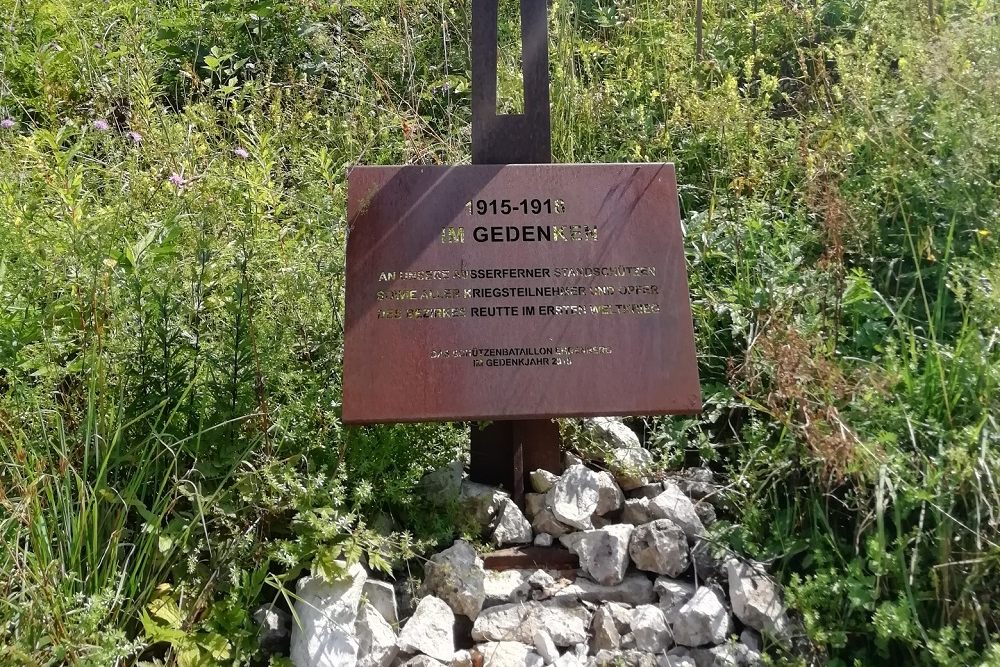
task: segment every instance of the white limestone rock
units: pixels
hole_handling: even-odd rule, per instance
[[[486,575],[482,560],[470,544],[461,540],[456,540],[452,546],[432,556],[425,568],[423,591],[446,602],[455,613],[474,619],[481,609],[485,599],[484,583]]]
[[[251,616],[258,626],[258,644],[265,655],[286,651],[290,640],[292,620],[291,616],[283,609],[272,603],[268,603],[258,607]]]
[[[463,649],[455,652],[451,661],[451,667],[473,667],[473,658],[470,651]]]
[[[426,474],[421,479],[418,486],[419,491],[428,499],[437,505],[453,501],[458,498],[461,492],[463,473],[463,465],[461,461],[454,461],[448,465]]]
[[[758,653],[760,653],[762,649],[762,639],[759,633],[754,630],[746,627],[741,633],[739,638],[741,643],[745,645],[749,650]]]
[[[601,516],[617,510],[622,507],[624,500],[624,494],[610,473],[604,471],[595,473],[598,480],[598,502],[594,515]]]
[[[525,515],[530,519],[534,518],[538,513],[545,509],[545,501],[546,495],[543,493],[525,493]]]
[[[727,643],[709,648],[699,648],[690,650],[689,655],[694,661],[696,667],[757,667],[762,663],[760,654],[751,650],[739,643]]]
[[[476,619],[472,631],[472,636],[475,641],[497,641],[512,640],[527,644],[533,642],[536,630],[546,630],[557,646],[567,646],[586,641],[588,628],[591,620],[591,613],[582,606],[573,604],[565,605],[553,600],[548,600],[543,602],[532,601],[495,606],[484,609]]]
[[[528,579],[533,571],[526,569],[514,569],[510,570],[486,570],[484,585],[485,598],[483,608],[491,607],[512,602],[524,601],[528,599],[530,590]]]
[[[533,543],[535,546],[544,547],[549,547],[553,545],[554,541],[553,536],[547,533],[540,533],[535,536]]]
[[[598,474],[583,465],[576,465],[567,469],[547,494],[546,502],[556,519],[566,525],[580,529],[588,529],[592,527],[591,519],[598,507],[603,480]]]
[[[642,498],[651,499],[663,492],[663,484],[660,482],[652,482],[629,490],[626,494],[626,498],[637,499]]]
[[[725,641],[732,628],[730,616],[723,602],[715,591],[708,587],[699,587],[693,597],[679,609],[672,625],[674,640],[678,644],[690,647],[696,647],[708,644],[719,644]]]
[[[597,583],[582,577],[558,587],[549,591],[555,599],[572,599],[594,603],[612,602],[633,605],[647,604],[655,601],[656,597],[653,590],[653,584],[648,577],[640,573],[633,572],[627,574],[620,584],[608,586]]]
[[[591,650],[595,653],[601,650],[615,651],[621,647],[621,635],[612,612],[607,605],[601,607],[595,612],[590,626],[591,640]]]
[[[672,623],[681,607],[693,597],[696,591],[694,584],[666,577],[658,577],[654,583],[654,592],[658,598],[660,607],[663,611],[668,623]]]
[[[498,522],[493,534],[493,541],[499,546],[511,544],[526,544],[531,542],[533,537],[531,525],[512,499],[506,498],[503,503]]]
[[[481,658],[483,667],[541,667],[544,663],[543,658],[533,651],[531,646],[515,641],[494,641],[478,645],[473,649]]]
[[[662,610],[654,605],[642,605],[632,610],[630,622],[631,631],[635,639],[635,645],[638,650],[653,653],[658,653],[667,650],[672,644],[671,634]]]
[[[542,469],[538,469],[529,473],[529,481],[533,490],[537,493],[542,494],[546,493],[558,480],[559,476],[547,470]]]
[[[431,657],[422,654],[413,656],[401,664],[400,667],[446,667],[446,664]]]
[[[405,624],[397,641],[398,648],[405,653],[422,653],[442,662],[451,661],[455,650],[454,633],[455,615],[447,603],[436,597],[429,595],[421,599],[413,615]]]
[[[574,453],[568,451],[563,454],[563,464],[564,470],[577,465],[582,465],[583,463],[582,459]]]
[[[570,532],[570,528],[558,521],[553,512],[548,509],[543,509],[536,514],[532,519],[531,524],[532,529],[537,533],[547,533],[555,537],[559,537]]]
[[[560,540],[564,546],[579,557],[581,567],[595,582],[608,586],[622,583],[628,568],[629,560],[628,550],[630,537],[634,527],[628,524],[613,524],[606,527],[563,536]]]
[[[543,660],[545,664],[553,664],[559,657],[559,652],[554,642],[548,632],[542,629],[540,629],[535,632],[533,644],[536,652]]]
[[[362,591],[367,576],[361,564],[351,565],[342,579],[334,582],[328,582],[319,577],[307,577],[299,580],[297,587],[297,599],[294,604],[295,616],[299,619],[292,626],[290,658],[297,667],[331,667],[344,664],[353,664],[357,659],[359,644],[354,629],[357,618]]]
[[[780,640],[785,639],[789,633],[789,624],[785,607],[781,600],[777,585],[772,579],[760,570],[734,559],[730,559],[726,565],[730,598],[735,616],[746,625],[756,630]]]
[[[615,479],[624,491],[631,491],[647,484],[648,480],[644,474],[652,468],[653,460],[653,454],[640,446],[636,448],[624,448],[612,450],[608,456],[608,463],[615,472]]]
[[[688,568],[689,563],[687,539],[683,530],[668,519],[659,519],[636,527],[630,538],[629,554],[638,569],[674,577],[678,576]]]
[[[639,525],[647,523],[653,520],[649,510],[649,498],[632,498],[624,500],[624,507],[621,514],[620,522],[635,525]]]
[[[680,489],[677,485],[671,482],[666,482],[662,493],[650,500],[649,509],[651,515],[655,518],[663,518],[668,519],[679,526],[690,541],[704,532],[704,527],[696,511],[692,502]]]
[[[669,654],[657,657],[657,667],[698,667],[694,659],[687,655],[672,655]]]
[[[397,602],[394,587],[389,583],[373,579],[366,579],[363,588],[363,598],[375,608],[390,625],[396,626],[399,622]]]
[[[368,603],[362,603],[355,627],[359,645],[357,667],[388,667],[398,653],[396,642],[397,638],[396,634],[387,622],[374,606]]]
[[[706,528],[714,524],[718,520],[714,506],[707,502],[704,501],[694,502],[694,507],[699,519]]]
[[[612,449],[629,449],[640,448],[641,444],[638,435],[619,419],[612,417],[597,417],[585,421],[585,428],[596,438]]]
[[[461,482],[461,487],[459,501],[465,509],[473,514],[479,526],[484,529],[493,526],[503,506],[504,500],[510,498],[507,494],[493,487],[473,482],[466,479]]]

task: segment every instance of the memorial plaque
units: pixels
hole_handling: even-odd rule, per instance
[[[556,165],[554,164],[354,167],[349,176],[343,419],[348,423],[549,418],[559,416],[637,415],[695,413],[701,404],[674,170],[671,164]]]

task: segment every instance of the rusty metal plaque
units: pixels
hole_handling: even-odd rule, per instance
[[[702,409],[674,170],[671,164],[530,165],[354,167],[349,180],[343,419],[348,423],[549,418],[559,416],[637,415],[693,413]]]

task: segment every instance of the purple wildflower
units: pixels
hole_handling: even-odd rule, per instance
[[[245,160],[249,158],[249,153],[244,147],[238,147],[233,150],[234,155],[240,158]]]
[[[11,129],[17,124],[14,120],[10,118],[6,118],[0,121],[0,126],[4,129]]]
[[[92,122],[92,127],[96,130],[102,132],[109,130],[110,127],[107,121],[102,119],[98,119]]]
[[[125,135],[135,144],[141,144],[143,140],[143,136],[139,132],[135,131],[130,131]]]
[[[178,188],[182,187],[186,184],[186,180],[178,173],[174,171],[168,179],[171,184]]]

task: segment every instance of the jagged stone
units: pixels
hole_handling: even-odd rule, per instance
[[[454,632],[455,617],[451,608],[442,600],[433,596],[425,596],[419,603],[413,615],[405,624],[397,640],[397,646],[405,653],[422,653],[441,661],[450,661],[455,651]]]
[[[694,504],[695,511],[699,519],[705,527],[711,526],[713,524],[717,521],[717,517],[715,509],[709,502],[701,501]]]
[[[537,469],[529,474],[529,480],[532,488],[536,493],[543,494],[547,492],[556,482],[559,478],[559,476],[549,471],[542,469]]]
[[[624,500],[624,494],[610,473],[606,472],[597,472],[598,484],[598,503],[596,508],[594,514],[601,517],[606,514],[617,510],[622,507]]]
[[[599,651],[586,662],[587,666],[602,667],[657,667],[656,657],[654,655],[634,649],[624,649],[617,651],[609,651],[605,650]]]
[[[603,480],[597,473],[582,465],[569,467],[547,493],[546,503],[557,520],[569,526],[581,529],[589,529],[593,526],[591,518],[598,508]]]
[[[455,613],[474,619],[481,609],[485,599],[484,583],[486,575],[482,560],[470,544],[458,539],[451,547],[432,556],[425,569],[424,591],[439,598],[447,603]]]
[[[559,652],[554,642],[549,634],[543,628],[535,631],[534,640],[534,645],[535,651],[543,660],[545,664],[553,664],[559,657]]]
[[[445,663],[437,660],[429,656],[420,654],[411,657],[401,664],[400,667],[446,667]]]
[[[464,649],[455,652],[451,661],[451,667],[473,667],[473,659],[471,651]]]
[[[673,577],[677,576],[686,570],[689,564],[687,539],[683,530],[668,519],[659,519],[636,527],[630,538],[629,551],[632,560],[639,569]]]
[[[650,500],[649,509],[651,515],[656,518],[666,518],[678,525],[691,540],[704,533],[704,526],[699,518],[692,502],[680,489],[677,485],[671,482],[666,482],[662,493]]]
[[[495,606],[483,610],[475,621],[472,632],[473,639],[477,641],[494,641],[511,640],[526,643],[532,643],[536,630],[546,630],[557,646],[567,646],[587,640],[586,630],[591,620],[591,613],[580,605],[564,605],[552,600],[542,602],[532,601]]]
[[[462,506],[474,516],[479,526],[485,529],[491,527],[495,522],[503,506],[505,499],[510,499],[507,494],[493,487],[473,482],[466,479],[461,482],[460,501]]]
[[[715,493],[714,480],[714,475],[710,469],[703,467],[687,468],[676,482],[683,492],[690,498],[694,500],[701,500],[711,496]]]
[[[585,421],[585,428],[595,437],[611,449],[630,449],[642,447],[638,435],[619,419],[612,417],[596,417]]]
[[[525,493],[525,515],[530,519],[537,515],[541,511],[545,509],[545,499],[546,497],[544,493]]]
[[[727,563],[728,583],[730,598],[735,616],[746,625],[765,634],[772,636],[780,640],[788,636],[788,621],[785,607],[781,600],[777,585],[769,576],[747,564],[731,558]]]
[[[436,504],[441,504],[454,501],[458,498],[461,492],[463,473],[463,465],[461,461],[455,461],[423,476],[418,485],[418,489],[427,499]]]
[[[662,610],[654,605],[642,605],[632,610],[630,622],[631,631],[635,639],[635,645],[638,650],[653,653],[657,653],[667,650],[672,644],[671,634]]]
[[[329,582],[319,577],[307,577],[299,580],[297,587],[297,598],[294,604],[295,612],[298,622],[292,625],[290,657],[293,663],[299,667],[325,667],[342,664],[354,664],[358,654],[358,641],[354,631],[363,587],[367,574],[360,564],[351,565],[341,580]]]
[[[653,584],[649,578],[639,573],[632,572],[626,575],[622,583],[610,586],[600,584],[581,577],[572,582],[567,582],[562,585],[557,584],[549,591],[555,599],[576,599],[582,601],[595,603],[614,602],[635,605],[651,603],[656,599],[653,590]]]
[[[760,634],[756,631],[746,627],[740,634],[740,642],[746,646],[751,651],[758,653],[760,653],[762,648],[762,640]]]
[[[596,653],[601,650],[615,651],[621,647],[621,634],[615,621],[612,611],[606,606],[602,606],[595,612],[590,626],[591,640],[590,644],[592,652]]]
[[[579,557],[580,565],[590,578],[603,585],[619,585],[624,579],[629,564],[628,547],[630,537],[634,527],[628,524],[615,524],[601,528],[567,535],[560,538],[561,543]]]
[[[631,491],[647,484],[648,480],[644,473],[651,468],[653,461],[653,454],[642,447],[613,449],[608,455],[608,462],[614,471],[614,478],[624,491]]]
[[[582,459],[574,453],[568,451],[563,454],[563,466],[564,470],[577,465],[582,465],[583,463]]]
[[[727,643],[722,645],[709,648],[702,648],[692,649],[689,654],[697,667],[756,667],[761,664],[761,658],[759,654],[750,650],[744,645],[737,643]]]
[[[251,615],[258,628],[258,645],[265,655],[279,653],[283,654],[288,651],[291,634],[292,617],[283,609],[272,603],[268,603],[257,607]]]
[[[690,550],[690,557],[693,567],[694,574],[700,582],[706,579],[717,578],[726,575],[722,562],[715,554],[715,547],[706,539],[696,539]]]
[[[549,547],[553,545],[554,541],[553,536],[547,533],[540,533],[535,536],[533,543],[536,546],[545,547]]]
[[[657,667],[697,667],[697,665],[693,658],[687,655],[668,655],[658,656],[657,661]]]
[[[693,597],[695,592],[695,586],[687,582],[665,577],[658,577],[654,583],[654,592],[658,597],[660,607],[664,613],[668,623],[672,623],[677,613],[683,605]]]
[[[708,644],[719,644],[725,641],[732,627],[729,613],[717,593],[708,587],[699,587],[693,597],[679,609],[672,625],[675,642],[685,646],[696,647]]]
[[[497,524],[493,534],[493,540],[499,546],[510,544],[526,544],[531,542],[533,537],[531,525],[512,499],[506,498],[503,503]]]
[[[653,520],[649,511],[649,498],[632,498],[625,500],[623,509],[620,518],[620,522],[638,526],[649,522]]]
[[[515,641],[495,641],[481,644],[474,647],[473,651],[479,655],[483,667],[541,667],[544,663],[542,658],[532,650],[531,646]]]
[[[397,603],[394,587],[389,583],[373,579],[367,579],[364,584],[362,592],[363,598],[375,608],[390,625],[398,625],[399,620]]]
[[[653,498],[660,494],[664,490],[662,482],[651,482],[630,490],[625,493],[627,498],[636,499],[644,498],[649,499]]]
[[[397,638],[396,634],[384,618],[373,605],[363,601],[355,626],[359,646],[357,667],[388,667],[398,653],[396,642]]]
[[[534,516],[531,523],[532,529],[537,533],[547,533],[555,537],[559,537],[570,532],[570,528],[561,523],[549,509],[543,509]]]
[[[510,570],[487,570],[484,582],[484,590],[485,596],[483,608],[495,606],[512,602],[524,601],[528,599],[530,588],[527,580],[533,571],[525,569],[514,569]]]

